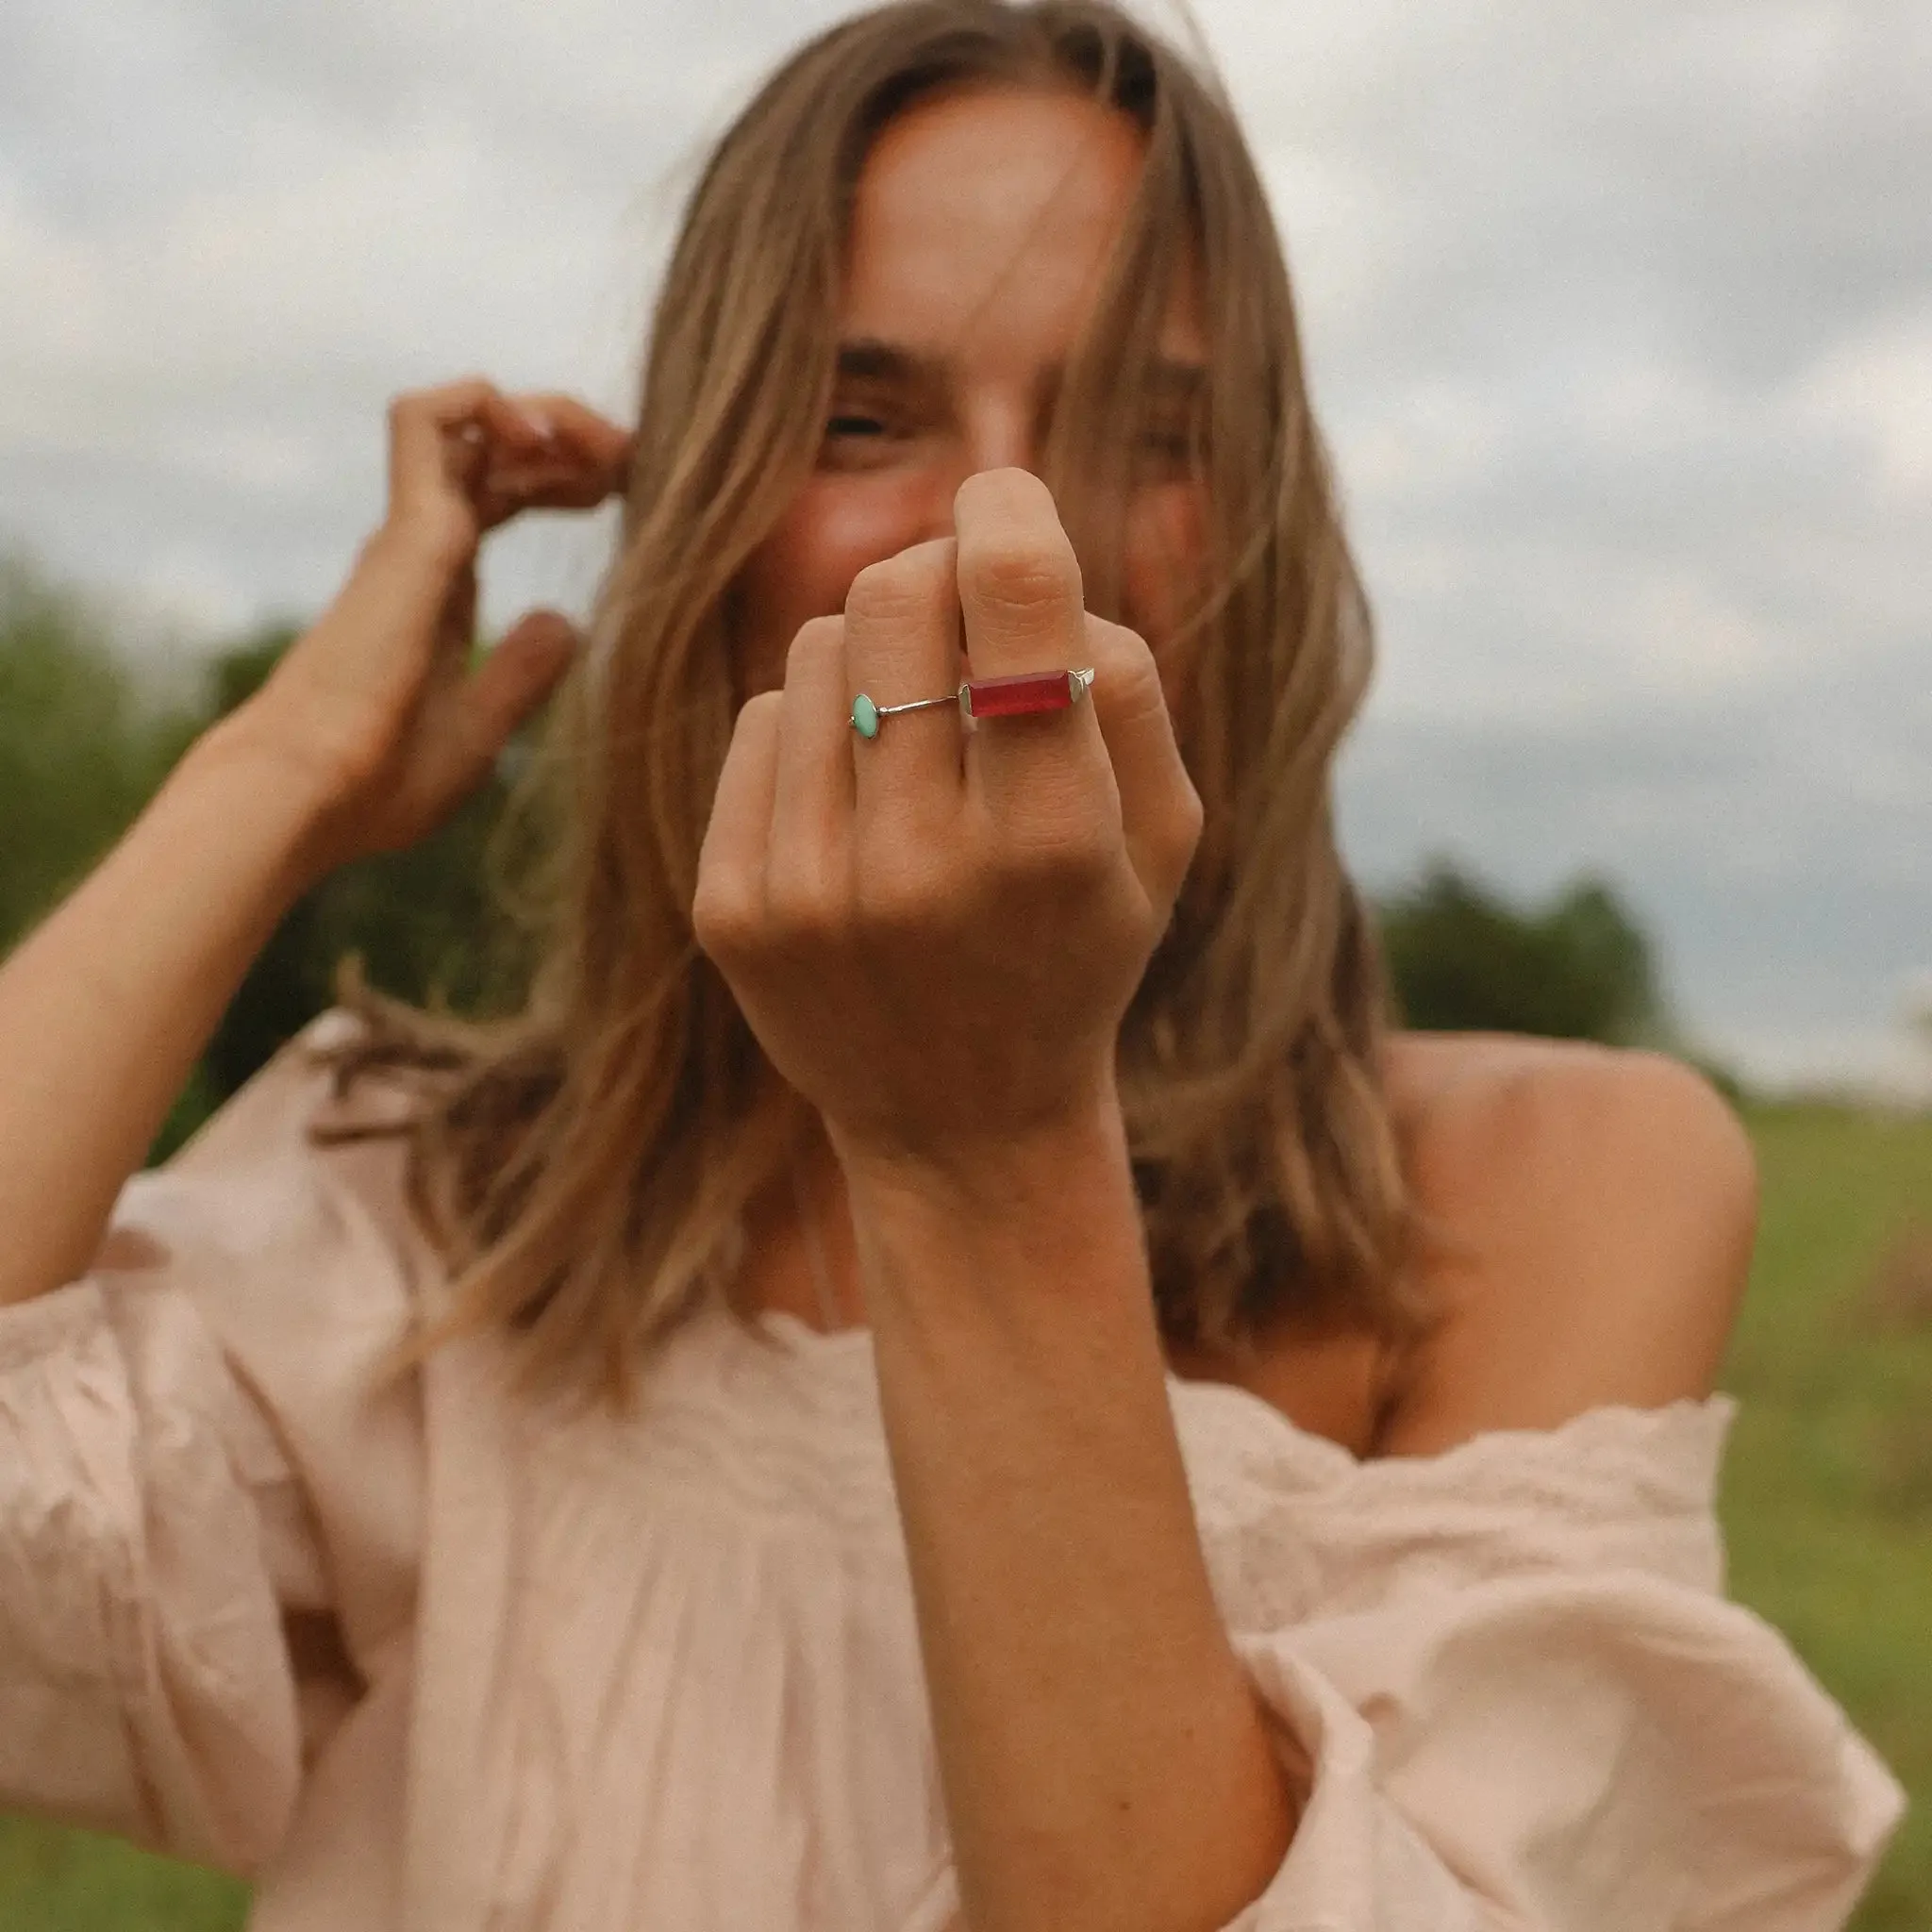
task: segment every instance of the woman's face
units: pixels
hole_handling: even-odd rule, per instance
[[[1139,180],[1143,137],[1126,117],[1074,94],[1011,90],[952,94],[917,107],[891,125],[877,142],[858,179],[839,322],[839,373],[816,468],[739,580],[735,645],[741,696],[781,686],[788,643],[808,618],[841,612],[854,576],[867,565],[952,529],[953,496],[968,475],[1004,466],[1036,470],[1060,373],[1094,304],[1109,251]],[[1152,412],[1125,508],[1124,616],[1156,648],[1171,630],[1200,554],[1202,491],[1184,458],[1193,391],[1207,377],[1196,292],[1183,287],[1164,322]]]

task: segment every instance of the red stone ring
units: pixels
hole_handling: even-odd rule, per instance
[[[957,703],[963,716],[970,719],[1017,715],[1070,708],[1088,693],[1095,675],[1091,667],[966,681],[945,695],[883,708],[862,691],[851,706],[851,724],[863,739],[876,738],[883,718]]]

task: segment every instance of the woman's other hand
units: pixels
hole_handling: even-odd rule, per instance
[[[412,844],[432,831],[482,782],[509,735],[542,702],[573,661],[580,640],[568,621],[553,611],[532,611],[520,620],[474,672],[471,668],[477,595],[476,555],[481,537],[526,508],[591,508],[625,487],[631,441],[624,431],[570,397],[553,394],[508,396],[481,378],[401,395],[389,408],[389,508],[337,597],[231,722],[242,734],[306,772],[320,790],[317,870]]]
[[[952,1161],[1080,1117],[1112,1098],[1117,1028],[1167,921],[1200,833],[1201,805],[1176,747],[1155,660],[1142,639],[1085,610],[1077,562],[1046,487],[1028,472],[1004,469],[969,478],[956,500],[957,539],[921,544],[858,574],[841,615],[806,624],[789,650],[784,688],[750,699],[739,715],[701,857],[692,917],[699,941],[717,963],[778,1073],[815,1106],[845,1150]],[[949,691],[961,680],[1092,665],[1091,702],[1041,715],[986,719],[968,731],[956,706],[888,718],[870,742],[849,722],[858,692],[888,707]]]

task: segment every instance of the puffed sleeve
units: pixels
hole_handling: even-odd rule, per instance
[[[1190,1468],[1214,1588],[1233,1641],[1290,1763],[1312,1767],[1311,1794],[1289,1854],[1271,1883],[1225,1932],[1830,1932],[1843,1924],[1898,1823],[1904,1797],[1889,1772],[1773,1627],[1724,1596],[1714,1484],[1733,1406],[1724,1396],[1652,1411],[1603,1408],[1552,1432],[1496,1432],[1438,1457],[1365,1462],[1301,1432],[1242,1391],[1188,1389]]]
[[[395,1330],[408,1293],[406,1251],[373,1149],[318,1150],[303,1129],[328,1106],[327,1077],[302,1051],[353,1019],[331,1013],[276,1057],[169,1163],[125,1184],[94,1266],[75,1282],[0,1312],[0,1807],[116,1833],[147,1847],[253,1875],[275,1852],[292,1820],[306,1772],[375,1670],[411,1599],[420,1441],[408,1389],[371,1391],[362,1374]]]

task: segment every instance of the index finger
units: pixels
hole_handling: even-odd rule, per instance
[[[541,414],[553,425],[558,441],[581,456],[602,485],[605,495],[625,489],[635,441],[631,433],[575,397],[563,393],[546,392],[516,398],[523,406]]]

